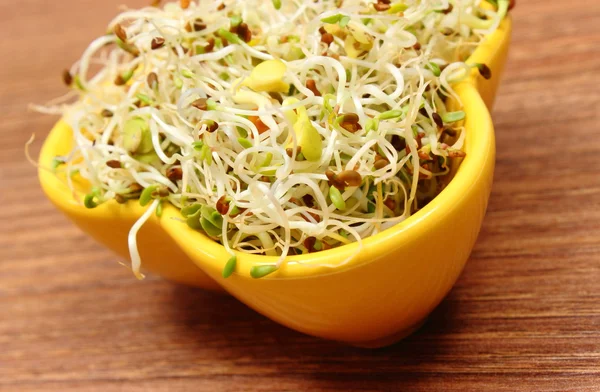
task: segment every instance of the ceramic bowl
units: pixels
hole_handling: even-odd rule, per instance
[[[484,217],[492,183],[495,155],[494,128],[489,114],[507,55],[512,21],[506,19],[497,31],[490,35],[467,62],[486,63],[492,69],[492,78],[486,81],[474,71],[467,81],[455,86],[466,113],[466,156],[449,185],[428,205],[400,224],[364,240],[362,249],[349,264],[335,269],[317,266],[341,261],[357,251],[357,244],[352,244],[316,253],[290,257],[286,266],[262,279],[253,279],[249,273],[252,266],[271,263],[277,258],[239,253],[236,272],[226,280],[221,277],[222,269],[229,256],[222,246],[181,222],[179,210],[166,205],[162,218],[152,217],[138,233],[138,243],[145,271],[160,275],[172,281],[214,290],[224,290],[262,314],[286,326],[311,335],[366,347],[384,346],[397,341],[417,329],[453,286],[462,270],[474,245]],[[85,232],[124,258],[128,258],[127,233],[145,209],[134,200],[123,205],[110,200],[94,209],[86,209],[80,201],[90,185],[76,180],[74,194],[56,174],[40,169],[39,176],[44,191],[53,204]],[[40,163],[48,167],[54,156],[67,154],[71,149],[71,129],[63,122],[59,122],[50,133],[42,149]]]

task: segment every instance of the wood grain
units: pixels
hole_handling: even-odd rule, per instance
[[[174,391],[195,390],[218,391],[385,390],[402,391],[600,391],[600,116],[600,3],[587,0],[522,0],[514,11],[515,29],[511,57],[495,110],[498,156],[494,188],[484,227],[468,265],[455,288],[419,332],[395,346],[373,351],[351,348],[301,335],[263,318],[231,298],[170,284],[154,277],[140,283],[111,254],[77,230],[45,200],[38,185],[35,171],[23,156],[23,145],[33,131],[38,137],[34,153],[55,119],[27,112],[27,103],[43,102],[64,92],[59,76],[115,14],[119,0],[0,1],[0,54],[0,106],[4,118],[0,124],[0,200],[4,207],[0,213],[0,391]],[[132,7],[144,1],[130,1]]]

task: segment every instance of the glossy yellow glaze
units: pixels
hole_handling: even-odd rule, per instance
[[[447,188],[423,209],[405,221],[377,235],[364,240],[362,250],[353,244],[313,254],[290,257],[288,264],[275,273],[261,279],[252,279],[249,274],[252,265],[274,263],[275,257],[238,254],[237,271],[228,280],[221,277],[222,269],[229,256],[223,247],[202,234],[187,227],[174,207],[167,205],[161,219],[154,217],[142,228],[138,236],[144,270],[160,275],[170,280],[210,289],[223,289],[259,312],[280,323],[304,333],[366,347],[377,347],[393,343],[415,330],[450,290],[465,265],[477,237],[485,212],[492,182],[495,156],[494,130],[488,109],[492,104],[508,51],[511,23],[509,19],[477,49],[469,61],[489,64],[493,78],[485,81],[474,71],[469,80],[455,87],[466,112],[466,156]],[[136,201],[121,205],[111,201],[89,211],[81,203],[81,198],[89,186],[82,182],[75,182],[76,193],[72,194],[62,177],[41,168],[39,174],[42,186],[50,200],[83,230],[121,256],[127,258],[127,232],[144,210]],[[41,166],[48,166],[55,156],[67,154],[71,148],[71,130],[60,121],[46,140],[40,158]],[[356,256],[345,266],[333,269],[318,265],[338,263],[352,255]]]

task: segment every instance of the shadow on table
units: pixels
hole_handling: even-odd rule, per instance
[[[190,349],[201,350],[214,350],[215,367],[221,361],[229,365],[240,366],[249,366],[274,377],[302,381],[302,385],[318,389],[360,389],[372,387],[374,382],[392,387],[399,381],[431,376],[422,372],[423,365],[436,367],[443,366],[443,357],[448,354],[449,341],[443,337],[458,329],[458,302],[445,300],[432,314],[429,320],[419,331],[397,344],[384,348],[372,350],[356,348],[304,335],[280,325],[262,316],[230,296],[206,292],[198,289],[178,286],[173,288],[173,322],[183,323]]]

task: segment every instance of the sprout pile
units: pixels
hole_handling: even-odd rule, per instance
[[[91,43],[77,63],[63,73],[64,81],[71,89],[63,101],[38,109],[48,113],[61,114],[73,130],[75,148],[69,156],[55,158],[55,169],[84,178],[93,185],[83,204],[90,209],[107,202],[138,202],[148,209],[131,230],[129,240],[133,271],[139,278],[141,262],[136,243],[137,230],[154,214],[161,215],[165,202],[181,209],[181,222],[221,243],[232,257],[223,261],[225,277],[234,272],[237,252],[279,256],[277,263],[253,268],[252,276],[258,278],[277,270],[289,255],[310,253],[354,242],[378,233],[403,220],[425,206],[448,184],[450,168],[466,155],[462,150],[465,136],[462,111],[450,111],[446,104],[457,98],[452,85],[467,78],[475,68],[485,78],[492,77],[487,65],[464,63],[486,36],[495,30],[506,13],[510,2],[470,0],[245,0],[205,1],[174,2],[121,13],[110,23],[108,32]]]

